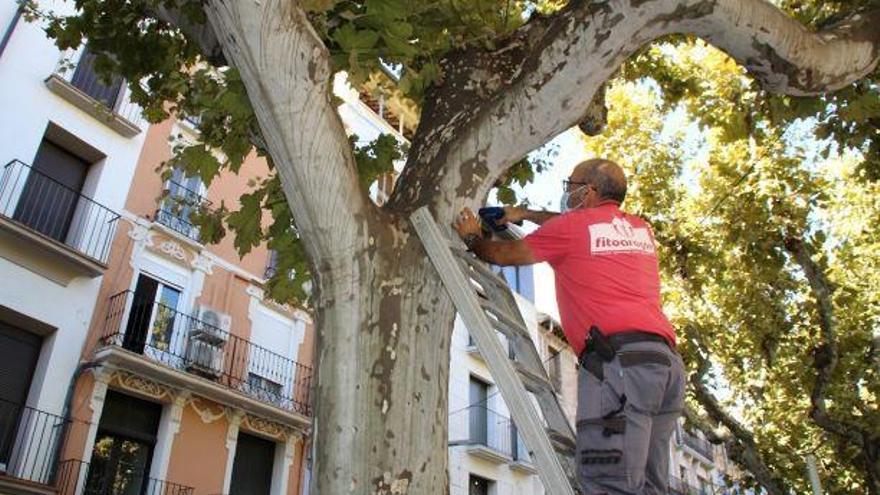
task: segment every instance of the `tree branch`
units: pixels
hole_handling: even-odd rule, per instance
[[[218,39],[209,23],[198,24],[190,21],[185,14],[176,8],[172,9],[160,4],[156,9],[155,15],[159,19],[180,29],[186,36],[190,40],[196,43],[201,49],[202,54],[208,62],[217,67],[222,67],[228,65]]]
[[[824,271],[813,258],[809,245],[801,239],[790,238],[785,241],[786,248],[804,272],[817,303],[822,343],[814,350],[814,365],[816,369],[816,377],[811,395],[811,415],[818,426],[860,447],[865,448],[865,438],[860,427],[833,419],[827,412],[825,395],[839,360],[833,304],[833,289]]]
[[[705,382],[705,378],[710,368],[710,363],[704,354],[708,352],[703,348],[694,332],[689,332],[689,340],[696,345],[697,367],[697,372],[692,375],[690,380],[693,387],[694,396],[712,421],[723,426],[730,432],[730,436],[724,436],[718,433],[692,410],[686,410],[687,419],[697,425],[706,435],[710,442],[716,443],[723,442],[731,458],[750,472],[757,482],[772,495],[784,495],[790,492],[783,480],[773,475],[773,471],[765,463],[752,433],[728,413],[711,392]]]
[[[873,71],[880,57],[880,35],[874,27],[880,19],[880,10],[859,14],[815,34],[765,0],[659,0],[590,2],[574,1],[553,16],[535,18],[511,36],[503,47],[492,54],[472,49],[450,54],[444,65],[444,85],[429,94],[407,168],[389,205],[404,210],[430,203],[440,219],[451,219],[460,207],[481,201],[499,176],[515,162],[556,135],[586,119],[598,90],[625,60],[650,41],[667,34],[688,33],[702,37],[739,61],[768,91],[797,95],[815,94],[842,88]]]
[[[203,4],[213,33],[217,33],[226,57],[240,72],[259,123],[262,137],[280,177],[285,194],[291,207],[311,262],[321,267],[321,274],[328,275],[345,254],[350,264],[353,251],[362,244],[359,240],[363,233],[362,223],[372,205],[358,181],[355,162],[341,120],[331,101],[332,79],[329,54],[303,12],[294,2],[275,0],[259,2],[241,2],[233,0],[210,0]]]

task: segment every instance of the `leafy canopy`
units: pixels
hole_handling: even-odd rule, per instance
[[[865,493],[866,489],[863,451],[818,427],[810,416],[810,398],[816,378],[813,351],[823,345],[817,303],[803,272],[785,246],[793,238],[812,245],[816,261],[834,286],[833,302],[840,361],[826,393],[829,414],[836,421],[880,435],[880,381],[877,368],[868,358],[872,351],[872,332],[880,323],[880,236],[872,224],[880,217],[880,184],[869,179],[870,146],[851,147],[833,140],[816,141],[815,134],[832,117],[827,112],[782,126],[774,102],[813,102],[765,97],[728,56],[701,43],[679,41],[650,48],[623,73],[633,80],[617,79],[608,91],[609,121],[607,133],[584,141],[589,153],[620,161],[634,181],[626,206],[651,220],[660,244],[665,305],[677,328],[687,331],[681,347],[693,374],[701,357],[713,363],[706,380],[727,409],[755,435],[765,463],[798,492],[810,491],[803,461],[805,455],[814,452],[821,463],[822,482],[829,493]],[[642,60],[651,67],[650,77],[643,71]],[[690,404],[700,410],[702,405],[691,397]]]

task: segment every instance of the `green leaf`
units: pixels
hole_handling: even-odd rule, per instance
[[[334,31],[332,36],[335,41],[340,45],[342,49],[349,51],[354,50],[364,50],[373,48],[379,40],[379,34],[372,30],[367,29],[361,30],[356,29],[353,23],[346,23],[340,28]]]
[[[240,198],[240,209],[228,215],[227,224],[236,234],[234,245],[238,251],[242,256],[248,253],[263,240],[263,232],[261,227],[262,217],[262,203],[265,197],[265,190],[261,189],[244,195]]]

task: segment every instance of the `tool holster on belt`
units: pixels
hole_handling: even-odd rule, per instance
[[[590,327],[589,337],[586,341],[585,349],[580,358],[580,363],[586,370],[594,375],[600,381],[604,379],[603,363],[612,361],[616,354],[615,350],[609,339],[602,334],[597,326]]]

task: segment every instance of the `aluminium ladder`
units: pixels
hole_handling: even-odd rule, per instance
[[[460,240],[451,245],[427,209],[423,207],[416,211],[410,219],[458,312],[461,316],[486,363],[534,460],[540,477],[548,495],[574,495],[579,493],[575,475],[575,435],[559,404],[557,397],[507,283],[486,264],[460,247]],[[501,332],[511,345],[512,352],[504,350],[495,332]],[[529,393],[533,395],[540,407],[544,419],[538,414]]]

